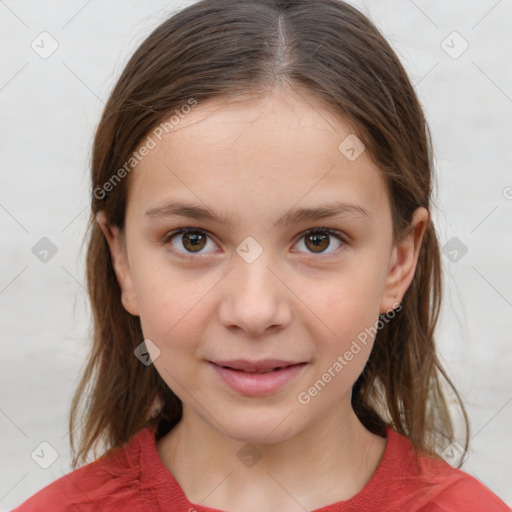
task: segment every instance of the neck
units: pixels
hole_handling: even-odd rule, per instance
[[[182,420],[174,429],[156,444],[161,460],[177,481],[190,502],[228,511],[237,510],[310,510],[349,499],[362,490],[375,471],[384,451],[386,440],[369,432],[359,421],[349,405],[294,436],[281,442],[269,444],[249,444],[231,439],[221,434],[184,405]]]

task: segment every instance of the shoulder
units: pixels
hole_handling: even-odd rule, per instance
[[[28,512],[46,510],[50,510],[54,512],[82,512],[102,510],[126,510],[141,511],[152,503],[151,486],[148,480],[152,469],[147,467],[148,461],[144,454],[144,447],[154,442],[153,432],[149,428],[141,431],[126,444],[103,457],[71,472],[56,480],[36,493],[11,512]]]
[[[416,512],[457,512],[463,510],[467,512],[511,512],[511,508],[476,478],[462,470],[454,467],[441,458],[437,458],[424,454],[416,455],[412,444],[405,436],[401,436],[392,429],[388,429],[388,440],[390,444],[390,456],[387,463],[395,463],[392,478],[394,482],[390,487],[390,500],[397,510],[409,510]]]
[[[476,478],[469,474],[459,469],[452,467],[445,462],[441,461],[443,465],[449,466],[445,470],[443,479],[446,481],[439,484],[439,488],[432,500],[429,512],[452,512],[463,510],[466,512],[480,512],[484,510],[487,512],[511,512],[511,508],[487,487]]]
[[[432,512],[454,512],[462,510],[466,512],[480,512],[485,510],[487,512],[511,512],[511,508],[488,488],[477,479],[471,475],[459,469],[450,467],[450,472],[447,471],[446,482],[439,485],[439,489],[435,490],[434,494],[425,511]]]

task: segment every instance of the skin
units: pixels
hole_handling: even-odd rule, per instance
[[[311,510],[350,498],[360,491],[375,472],[386,446],[386,440],[371,433],[359,422],[350,405],[351,388],[367,362],[373,339],[305,406],[297,401],[298,393],[308,390],[366,328],[375,325],[379,314],[392,310],[400,302],[413,277],[429,212],[422,208],[415,211],[408,234],[398,242],[393,241],[390,199],[381,174],[365,150],[354,162],[347,159],[337,147],[353,131],[344,121],[302,96],[275,90],[264,98],[234,105],[218,99],[199,104],[131,171],[124,235],[108,223],[103,211],[96,216],[110,247],[125,309],[140,318],[143,332],[161,351],[153,361],[158,372],[183,403],[183,417],[179,424],[157,443],[158,454],[191,502],[228,511]],[[243,396],[226,387],[206,361],[237,359],[274,358],[308,362],[298,377],[273,395],[258,397]],[[233,216],[233,225],[177,217],[152,219],[144,212],[171,199],[186,200]],[[275,226],[278,216],[297,207],[314,207],[332,200],[341,200],[367,209],[367,217],[352,213],[326,219],[308,220],[286,226]],[[304,232],[321,227],[340,230],[348,236],[343,244],[331,234],[329,247],[317,253]],[[208,238],[195,250],[182,234],[165,243],[165,236],[183,226],[205,230]],[[248,264],[235,250],[250,235],[264,251]],[[262,458],[251,468],[242,464],[236,454],[247,442],[255,445]]]

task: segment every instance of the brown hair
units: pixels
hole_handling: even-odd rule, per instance
[[[134,349],[144,340],[139,319],[124,309],[107,242],[94,217],[99,210],[105,211],[109,223],[123,229],[129,179],[120,170],[155,127],[184,104],[222,96],[228,100],[269,93],[272,87],[285,85],[316,100],[351,123],[384,177],[390,193],[395,239],[404,234],[417,207],[432,208],[432,146],[428,127],[414,90],[398,58],[373,24],[355,8],[338,0],[202,0],[178,12],[157,27],[133,54],[110,95],[95,135],[92,156],[92,182],[90,230],[87,257],[87,277],[94,324],[92,348],[72,403],[69,426],[74,468],[103,440],[103,455],[127,442],[146,425],[155,427],[158,440],[181,420],[182,403],[165,383],[153,365],[145,366],[134,355]],[[431,220],[426,229],[413,282],[404,296],[400,313],[378,331],[368,363],[352,389],[352,407],[366,429],[383,436],[387,423],[409,438],[417,451],[434,454],[454,440],[454,430],[442,385],[453,392],[465,422],[465,451],[468,447],[469,425],[462,399],[442,367],[436,353],[434,332],[441,304],[441,262],[437,236]],[[75,430],[80,422],[81,430],[77,450]]]

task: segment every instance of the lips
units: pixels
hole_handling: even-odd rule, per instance
[[[239,360],[208,362],[213,371],[227,387],[239,394],[253,397],[264,396],[276,393],[303,374],[308,363],[273,359],[266,359],[268,360],[256,361]]]
[[[254,361],[241,360],[221,361],[212,361],[212,363],[218,366],[233,370],[251,373],[267,373],[300,364],[306,364],[302,362],[273,359],[266,359],[268,360]]]

